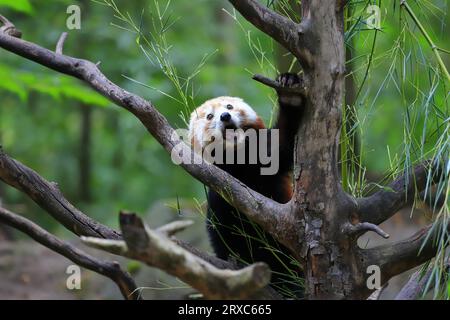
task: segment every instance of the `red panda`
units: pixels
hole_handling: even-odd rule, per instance
[[[271,285],[285,296],[301,297],[303,293],[302,285],[299,283],[302,276],[299,267],[293,264],[289,250],[273,239],[273,237],[248,220],[244,214],[238,211],[213,190],[208,190],[207,230],[215,254],[220,258],[226,260],[231,258],[244,264],[260,261],[266,262],[272,270]],[[262,175],[260,169],[265,166],[259,161],[251,163],[247,153],[243,163],[229,163],[225,161],[214,164],[241,181],[254,190],[280,203],[287,203],[292,196],[292,182],[290,177],[293,161],[294,140],[300,123],[303,105],[303,99],[291,94],[284,94],[280,89],[278,93],[279,109],[278,116],[274,126],[270,129],[267,142],[267,150],[272,150],[270,131],[274,129],[278,129],[279,142],[276,150],[279,159],[278,170],[274,175]],[[266,128],[260,116],[241,98],[223,96],[209,100],[204,103],[192,112],[189,125],[189,137],[194,149],[198,152],[204,150],[219,137],[223,139],[222,149],[236,153],[239,147],[243,148],[248,152],[254,143],[261,147],[258,141],[249,141],[247,136],[240,140],[239,135],[229,135],[230,130],[240,130],[245,133],[250,129],[258,130]],[[281,86],[293,86],[299,83],[299,77],[295,74],[288,73],[280,75],[277,80]],[[290,277],[294,273],[299,277]]]

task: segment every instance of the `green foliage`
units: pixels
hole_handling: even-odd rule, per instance
[[[28,0],[0,0],[0,8],[3,7],[9,8],[16,11],[25,13],[30,14],[34,13],[33,12],[33,7],[30,1]]]

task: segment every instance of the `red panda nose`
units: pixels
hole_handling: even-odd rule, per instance
[[[220,119],[223,122],[227,122],[231,120],[231,116],[230,113],[226,112],[225,112],[221,114]]]

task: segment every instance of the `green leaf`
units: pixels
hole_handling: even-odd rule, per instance
[[[33,8],[29,0],[0,0],[0,7],[7,7],[16,11],[23,12],[23,13],[32,14],[33,12]]]

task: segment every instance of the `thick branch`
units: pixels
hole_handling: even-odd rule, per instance
[[[272,38],[295,55],[297,57],[304,68],[308,68],[311,64],[311,60],[309,51],[303,40],[307,25],[307,19],[302,20],[302,24],[297,24],[287,17],[283,16],[261,4],[258,0],[229,0],[236,10],[240,12],[242,16],[260,30]]]
[[[59,239],[32,222],[5,209],[0,207],[0,222],[6,224],[23,232],[46,247],[62,255],[78,265],[107,277],[116,283],[125,299],[139,299],[139,293],[133,280],[128,273],[123,271],[118,263],[100,260],[89,255],[80,250],[69,243]]]
[[[436,240],[440,237],[448,237],[448,234],[441,234],[441,232],[449,233],[450,227],[449,223],[444,229],[437,226],[430,225],[416,233],[411,237],[393,244],[376,247],[371,249],[363,250],[363,254],[366,258],[364,259],[367,265],[377,265],[381,268],[382,283],[387,281],[392,277],[420,265],[434,257],[439,249],[436,245]]]
[[[136,214],[130,214],[120,213],[120,223],[124,241],[109,240],[94,238],[83,238],[84,242],[97,248],[144,262],[150,266],[156,267],[180,279],[201,292],[208,299],[243,299],[250,298],[258,291],[267,286],[270,280],[270,270],[265,263],[257,263],[240,270],[219,269],[185,250],[173,242],[163,233],[149,229]]]
[[[416,194],[421,192],[426,188],[430,169],[429,164],[424,163],[414,168],[413,172],[401,177],[392,183],[384,190],[379,191],[368,197],[357,199],[360,220],[364,222],[369,222],[378,225],[392,216],[406,205],[414,200]]]
[[[36,62],[56,71],[73,76],[84,81],[101,94],[118,105],[133,113],[164,148],[170,154],[175,146],[179,147],[180,153],[185,155],[191,153],[191,149],[181,141],[167,121],[154,107],[151,103],[138,96],[128,92],[113,83],[104,76],[95,64],[89,61],[59,54],[32,43],[0,33],[0,47],[32,61]],[[296,221],[291,214],[289,206],[280,204],[250,189],[241,182],[217,167],[207,163],[197,164],[193,161],[189,163],[180,163],[183,168],[194,177],[219,193],[225,195],[227,200],[238,210],[243,212],[253,221],[270,233],[279,241],[295,252],[297,248],[298,241],[293,241],[284,237],[289,234],[286,230],[295,228]]]

